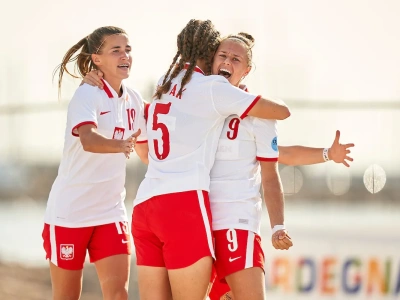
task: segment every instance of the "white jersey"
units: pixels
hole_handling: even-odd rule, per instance
[[[277,131],[277,120],[265,120],[252,117],[248,117],[242,120],[237,116],[230,116],[225,122],[220,138],[215,163],[211,171],[210,197],[213,226],[213,230],[227,229],[231,228],[249,230],[260,234],[260,228],[262,205],[262,201],[260,193],[261,179],[260,166],[259,161],[269,161],[276,162],[278,158]]]
[[[219,138],[225,118],[232,114],[238,114],[243,118],[260,97],[245,92],[231,85],[224,77],[216,75],[206,76],[197,66],[189,82],[185,85],[181,98],[178,94],[180,83],[186,71],[182,70],[178,76],[173,79],[170,91],[162,96],[161,100],[154,100],[150,105],[148,115],[147,129],[149,150],[149,165],[145,178],[140,185],[134,203],[136,205],[154,196],[192,190],[202,190],[209,191],[210,171],[214,161]]]
[[[45,215],[45,223],[66,227],[86,227],[128,220],[124,203],[125,191],[126,156],[122,153],[115,153],[109,154],[84,152],[78,133],[77,128],[85,124],[94,124],[97,128],[97,132],[108,138],[121,139],[126,139],[140,128],[142,132],[137,141],[147,141],[143,110],[144,104],[140,94],[133,90],[127,88],[123,85],[123,93],[121,97],[105,82],[104,91],[86,84],[78,88],[69,104],[63,153],[57,176],[50,192]]]

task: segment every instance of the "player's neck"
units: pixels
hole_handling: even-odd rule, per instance
[[[196,61],[196,64],[204,73],[206,69],[206,64],[204,59],[199,59]]]
[[[122,86],[122,80],[117,78],[107,78],[105,75],[104,78],[114,90],[118,95],[120,97],[121,97],[123,93]]]

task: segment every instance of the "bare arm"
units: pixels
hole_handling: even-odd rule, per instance
[[[324,148],[316,148],[301,146],[279,146],[279,163],[290,165],[305,165],[321,163],[325,162],[323,156],[323,152]],[[328,155],[329,159],[337,163],[341,163],[348,167],[349,167],[348,161],[353,161],[353,159],[347,155],[352,152],[348,149],[355,145],[351,143],[343,145],[339,143],[340,135],[340,131],[336,130],[336,135],[334,141],[332,145],[328,151]]]
[[[136,136],[140,134],[140,130],[125,140],[109,139],[102,135],[98,133],[95,126],[91,124],[87,124],[79,127],[78,130],[79,136],[84,150],[88,152],[99,153],[124,153],[128,159],[136,142]]]
[[[149,161],[148,160],[148,144],[147,142],[145,143],[136,143],[135,148],[135,150],[137,154],[143,163],[148,165]]]
[[[290,116],[290,110],[283,101],[278,100],[274,100],[268,99],[261,97],[251,109],[247,114],[254,117],[256,117],[263,119],[269,119],[284,120]]]
[[[272,229],[276,225],[284,225],[284,197],[283,190],[278,170],[278,162],[270,162],[260,161],[263,191],[264,198],[268,212],[271,226]],[[277,249],[289,249],[293,244],[290,238],[287,234],[286,230],[279,230],[272,235],[272,242],[273,246]]]

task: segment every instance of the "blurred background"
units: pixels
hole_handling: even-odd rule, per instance
[[[129,33],[133,49],[133,67],[127,83],[141,92],[145,99],[149,100],[157,79],[166,71],[176,51],[176,36],[191,18],[211,19],[223,35],[243,31],[252,34],[257,41],[252,53],[255,66],[245,82],[252,92],[282,98],[291,108],[292,116],[279,124],[279,144],[330,147],[337,129],[341,130],[341,143],[356,143],[351,155],[355,159],[350,168],[330,162],[312,166],[279,166],[286,196],[286,223],[295,246],[288,251],[277,251],[271,247],[268,214],[264,215],[262,233],[267,263],[266,287],[268,299],[400,299],[400,86],[400,2],[396,0],[354,0],[218,1],[204,0],[198,3],[185,1],[77,1],[23,0],[2,5],[0,12],[1,37],[0,74],[0,299],[51,299],[51,286],[41,238],[44,212],[48,194],[56,174],[62,152],[68,102],[80,81],[66,77],[60,99],[51,74],[68,49],[99,26],[112,25],[122,27]],[[135,157],[128,162],[127,177],[127,206],[130,212],[137,187],[145,172],[145,166]],[[82,300],[100,299],[101,295],[93,265],[86,264]],[[133,266],[130,289],[130,299],[138,299],[135,268]]]

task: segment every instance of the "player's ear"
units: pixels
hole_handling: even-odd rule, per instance
[[[93,63],[97,66],[99,66],[101,64],[101,60],[100,56],[96,54],[92,54],[91,56]]]
[[[247,76],[250,72],[252,68],[252,66],[248,66],[247,70],[244,76]]]

